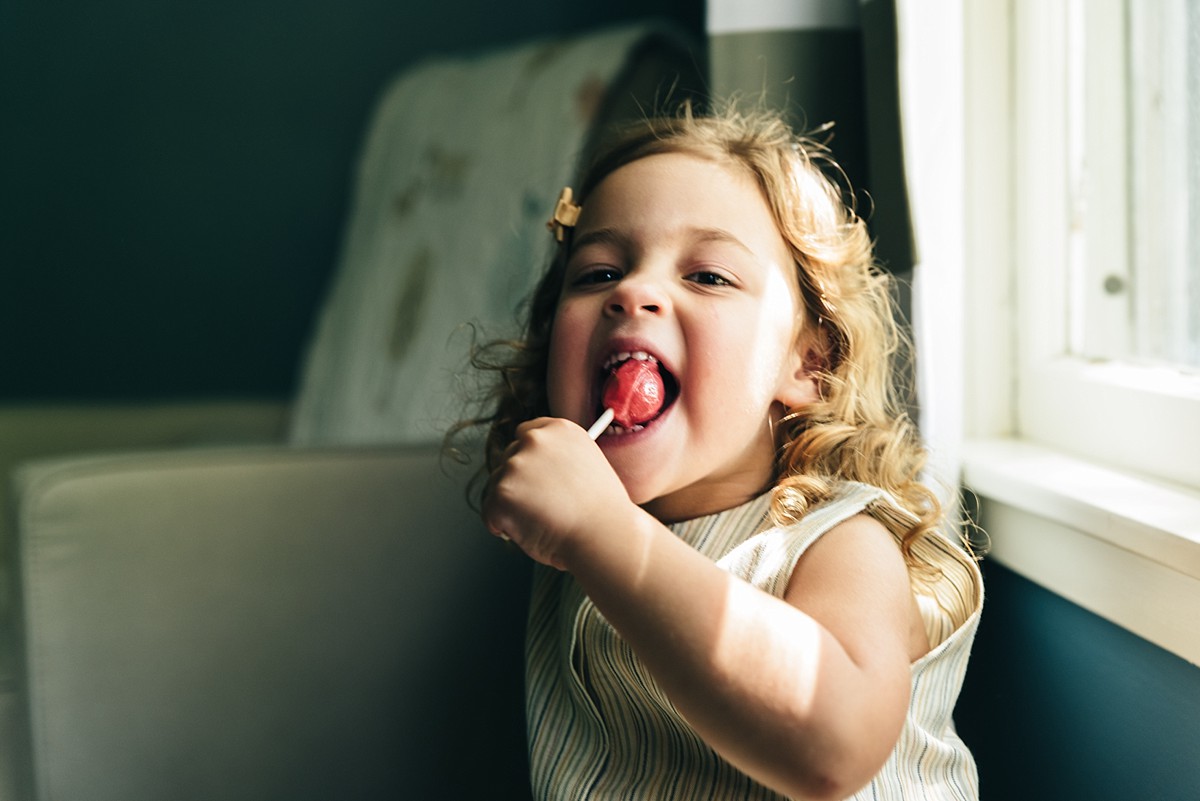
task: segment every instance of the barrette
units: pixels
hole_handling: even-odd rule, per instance
[[[573,192],[570,187],[564,187],[560,193],[551,219],[547,223],[547,228],[554,232],[556,241],[561,243],[564,239],[566,228],[573,228],[576,224],[581,212],[581,207],[572,202]]]

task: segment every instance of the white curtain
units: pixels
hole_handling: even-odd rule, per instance
[[[964,226],[963,0],[894,0],[896,8],[901,116],[907,182],[915,243],[916,261],[913,273],[913,323],[916,348],[921,429],[932,453],[931,478],[937,481],[949,510],[956,508],[961,446],[964,433],[964,369],[963,330],[965,245]],[[863,0],[867,2],[887,2],[893,0]]]

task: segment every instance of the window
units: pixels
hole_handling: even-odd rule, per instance
[[[1199,665],[1200,625],[1178,611],[1200,606],[1200,366],[1196,361],[1200,257],[1200,110],[1200,0],[963,0],[966,248],[966,429],[964,480],[981,500],[982,523],[992,537],[991,559]]]
[[[1072,219],[1082,223],[1073,231],[1069,293],[1071,313],[1070,351],[1078,356],[1197,370],[1200,366],[1200,234],[1191,234],[1200,218],[1200,91],[1195,68],[1200,65],[1200,7],[1185,0],[1157,0],[1153,3],[1085,2],[1073,0],[1068,9],[1067,91]]]
[[[1126,48],[1128,55],[1129,182],[1128,210],[1133,240],[1130,251],[1128,284],[1123,276],[1099,277],[1104,292],[1121,299],[1130,323],[1125,350],[1099,355],[1124,357],[1152,365],[1169,365],[1200,373],[1200,118],[1200,4],[1194,0],[1160,0],[1156,2],[1129,2],[1126,11]]]
[[[1016,252],[1016,425],[1021,435],[1085,458],[1200,488],[1200,235],[1192,235],[1200,201],[1199,101],[1193,101],[1196,63],[1200,61],[1195,0],[1055,0],[1015,0],[1013,22],[1013,219]]]

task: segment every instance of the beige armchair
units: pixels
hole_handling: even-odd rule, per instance
[[[526,798],[521,656],[528,565],[487,535],[464,499],[465,471],[441,457],[440,431],[463,410],[456,404],[468,338],[459,323],[473,320],[486,336],[511,333],[517,307],[547,255],[546,217],[579,158],[613,118],[636,112],[677,79],[694,88],[696,55],[670,33],[640,27],[426,63],[404,73],[385,92],[366,137],[342,259],[308,352],[286,444],[97,455],[24,464],[12,485],[12,542],[6,544],[15,618],[0,630],[0,799],[116,801],[205,799]]]
[[[19,559],[34,797],[50,799],[521,798],[524,787],[521,656],[525,564],[483,535],[456,482],[440,470],[437,449],[412,446],[381,449],[230,449],[107,457],[36,465],[20,475]]]

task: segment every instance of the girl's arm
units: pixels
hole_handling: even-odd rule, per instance
[[[507,534],[534,558],[571,572],[604,616],[628,642],[687,721],[721,755],[750,776],[788,796],[803,798],[845,798],[867,782],[882,766],[896,742],[908,706],[912,599],[904,562],[890,534],[877,521],[859,516],[839,525],[815,543],[797,565],[783,600],[770,596],[716,566],[631,501],[602,455],[576,425],[545,419],[523,426],[506,462],[493,477],[485,510],[491,529]]]

